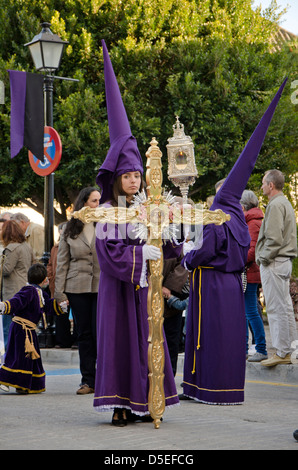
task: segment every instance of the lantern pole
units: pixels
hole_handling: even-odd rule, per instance
[[[44,118],[45,126],[53,127],[53,92],[54,72],[58,70],[60,66],[61,60],[65,46],[68,42],[63,40],[57,35],[52,33],[50,29],[50,23],[44,22],[41,25],[42,29],[40,33],[34,37],[32,41],[24,45],[29,48],[35,67],[37,71],[45,72],[44,79],[44,104],[45,114]],[[54,173],[44,176],[44,251],[42,259],[44,265],[47,266],[50,256],[50,252],[54,242]]]

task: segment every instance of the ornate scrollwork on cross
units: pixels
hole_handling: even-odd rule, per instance
[[[149,411],[154,421],[155,428],[159,428],[161,419],[165,408],[164,381],[164,347],[163,324],[164,302],[162,293],[163,271],[163,255],[157,261],[149,260],[150,279],[147,304],[149,328],[148,366],[149,370],[149,390],[148,401]],[[162,195],[162,167],[161,158],[162,154],[154,137],[151,142],[151,145],[146,154],[147,162],[146,166],[147,170],[146,174],[147,194],[150,204],[147,209],[148,225],[148,239],[147,243],[156,246],[162,250],[162,226],[164,222],[159,207]]]

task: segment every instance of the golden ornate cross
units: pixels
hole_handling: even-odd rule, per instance
[[[162,250],[162,237],[164,230],[172,224],[201,225],[213,224],[220,225],[230,219],[229,215],[219,210],[211,211],[192,208],[182,214],[180,207],[172,204],[170,199],[162,194],[162,164],[161,159],[162,153],[158,147],[158,143],[154,137],[146,154],[147,159],[146,170],[147,197],[139,204],[134,204],[131,208],[119,207],[107,207],[101,206],[94,208],[85,207],[78,211],[73,213],[73,217],[78,218],[85,223],[93,221],[103,223],[113,223],[117,224],[126,223],[144,225],[147,230],[147,244],[158,246]],[[164,382],[164,344],[163,325],[164,299],[162,293],[163,271],[163,256],[158,260],[149,260],[149,269],[150,273],[147,304],[149,328],[148,347],[149,388],[148,399],[149,412],[154,422],[155,428],[159,428],[165,407]]]

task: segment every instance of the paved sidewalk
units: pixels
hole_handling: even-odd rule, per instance
[[[116,428],[111,425],[112,412],[98,413],[93,408],[93,394],[81,396],[75,394],[80,382],[78,351],[53,349],[41,351],[46,372],[46,392],[39,395],[17,395],[12,388],[8,394],[0,390],[0,450],[101,450],[97,455],[97,463],[112,463],[112,459],[140,455],[133,452],[141,451],[145,452],[136,465],[152,463],[158,454],[164,452],[191,459],[195,465],[201,463],[200,450],[298,450],[298,443],[293,437],[293,433],[298,427],[298,365],[284,365],[269,369],[257,364],[248,363],[245,388],[245,401],[243,405],[229,406],[220,406],[200,404],[192,400],[180,402],[180,405],[165,411],[163,421],[159,429],[155,429],[153,423],[134,423],[122,428]],[[183,355],[180,355],[176,382],[178,393],[182,393],[181,383],[183,378]],[[121,463],[128,464],[128,460]]]
[[[159,429],[155,429],[152,423],[133,423],[123,428],[116,428],[111,425],[112,412],[98,413],[93,408],[93,394],[82,396],[74,394],[80,382],[80,373],[75,367],[66,369],[49,369],[45,363],[47,373],[45,393],[38,395],[17,395],[12,388],[10,393],[0,392],[0,450],[102,450],[97,454],[97,464],[104,463],[102,459],[122,455],[125,450],[127,455],[133,455],[134,451],[148,451],[155,456],[163,451],[180,455],[194,455],[196,465],[200,463],[200,450],[298,450],[298,443],[293,437],[293,433],[298,427],[297,401],[298,385],[273,385],[269,383],[247,381],[245,389],[245,401],[243,405],[231,406],[218,406],[201,404],[193,401],[181,401],[180,405],[165,411],[163,421]],[[179,374],[176,378],[178,393],[182,391],[180,384],[183,377]]]

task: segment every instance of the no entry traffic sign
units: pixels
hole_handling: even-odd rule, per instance
[[[59,135],[55,129],[49,126],[45,126],[44,131],[44,162],[41,162],[38,158],[33,155],[31,151],[28,152],[29,162],[31,167],[35,173],[41,176],[45,176],[49,175],[55,171],[59,164],[61,159],[62,151],[62,147],[61,140]]]

